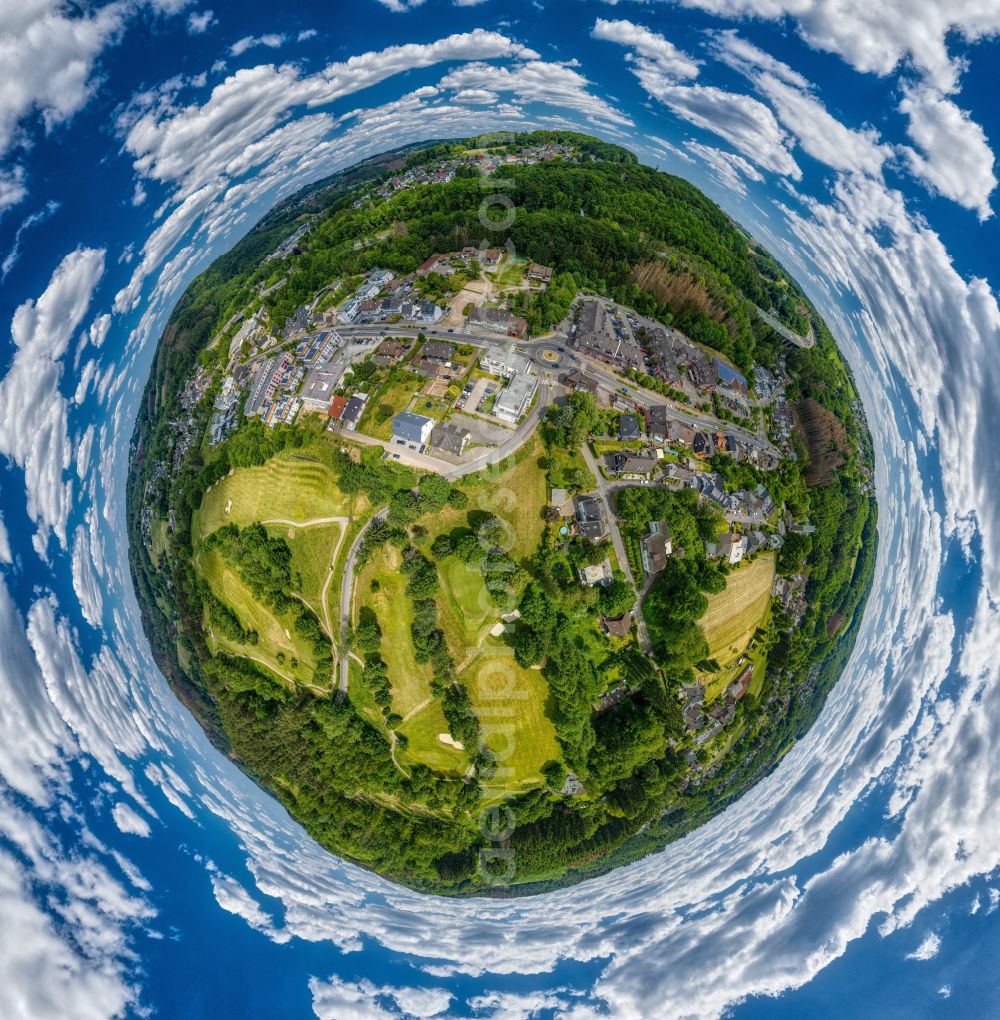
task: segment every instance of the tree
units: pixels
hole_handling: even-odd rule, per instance
[[[631,585],[621,579],[615,579],[608,585],[601,587],[598,597],[598,609],[605,616],[612,618],[618,618],[632,609],[636,600],[635,592]]]
[[[451,484],[441,476],[436,474],[428,474],[421,477],[418,487],[419,494],[422,504],[423,511],[430,513],[437,512],[445,506],[451,493]]]
[[[435,538],[431,546],[431,553],[437,559],[443,559],[452,553],[452,541],[448,534],[442,533]]]
[[[520,627],[516,633],[514,643],[514,654],[516,662],[524,668],[528,668],[538,663],[544,656],[544,643],[541,637],[534,631],[526,627]]]

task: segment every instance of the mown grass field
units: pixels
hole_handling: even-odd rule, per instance
[[[497,473],[489,470],[474,476],[475,480],[467,489],[470,496],[469,510],[480,510],[494,514],[508,523],[513,531],[513,543],[509,552],[515,560],[522,561],[534,554],[543,533],[545,524],[542,514],[547,498],[546,472],[542,466],[544,450],[537,432],[519,453],[518,463]]]
[[[381,654],[388,667],[393,696],[392,711],[404,717],[431,697],[432,670],[428,664],[416,664],[410,628],[413,620],[412,604],[405,592],[406,579],[400,572],[401,553],[393,546],[387,545],[378,549],[357,576],[354,609],[356,622],[358,609],[363,606],[373,609],[382,630]],[[377,579],[380,589],[376,592],[371,591],[371,579]]]
[[[460,776],[465,774],[470,766],[469,755],[465,749],[460,750],[438,739],[440,734],[448,734],[449,728],[439,701],[435,699],[419,708],[398,727],[398,732],[407,738],[408,744],[406,748],[397,748],[396,758],[403,766],[417,762],[443,773],[454,773]]]
[[[283,452],[260,467],[240,468],[219,481],[204,497],[192,526],[197,542],[223,525],[234,522],[241,527],[251,523],[279,519],[301,522],[317,518],[348,515],[351,501],[338,488],[333,470],[306,450]]]
[[[203,549],[198,555],[196,565],[217,597],[235,612],[244,628],[256,630],[259,636],[257,645],[243,645],[210,632],[206,610],[205,629],[209,646],[213,653],[224,651],[232,655],[253,658],[287,681],[302,684],[313,684],[315,663],[311,645],[302,641],[295,633],[291,620],[276,615],[260,603],[221,556],[216,551]],[[284,662],[278,660],[279,653],[284,657]]]
[[[458,666],[465,663],[479,646],[488,630],[499,620],[500,612],[490,597],[481,573],[452,555],[438,563],[441,588],[438,600],[439,618],[452,658]]]
[[[161,555],[167,551],[168,529],[168,522],[164,519],[154,517],[151,523],[151,535],[150,550],[151,556],[154,562],[158,562]]]
[[[481,723],[484,741],[498,758],[501,771],[497,777],[495,791],[487,790],[487,796],[509,794],[541,783],[540,767],[548,760],[562,758],[553,724],[546,713],[548,689],[540,671],[520,667],[513,658],[512,650],[501,641],[490,637],[484,642],[482,651],[460,676]]]
[[[283,538],[288,544],[292,553],[291,568],[297,594],[301,596],[321,621],[325,623],[321,595],[331,567],[333,554],[340,540],[342,526],[339,522],[305,527],[294,527],[283,525],[268,525],[267,530],[273,536]]]
[[[699,621],[709,646],[709,657],[718,660],[720,664],[728,663],[744,650],[767,612],[775,571],[775,553],[767,553],[759,556],[750,564],[742,565],[729,574],[725,591],[708,596],[708,609]]]

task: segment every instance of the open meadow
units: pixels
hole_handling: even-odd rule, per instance
[[[726,588],[720,593],[708,595],[708,608],[699,621],[709,647],[709,656],[722,664],[728,663],[745,649],[767,612],[775,573],[775,553],[760,554],[753,562],[739,566],[728,575]]]
[[[215,484],[205,495],[196,516],[196,526],[192,529],[198,543],[224,524],[235,523],[241,527],[254,522],[268,523],[287,520],[301,523],[322,518],[347,516],[351,509],[350,499],[338,489],[334,473],[328,465],[307,450],[288,450],[276,456],[260,467],[238,468]]]

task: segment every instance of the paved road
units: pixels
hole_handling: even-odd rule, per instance
[[[604,477],[586,442],[581,447],[581,452],[588,467],[596,478],[597,490],[604,504],[612,542],[620,568],[633,588],[637,587],[618,524],[618,520],[611,494],[615,490],[626,486],[610,484]],[[645,619],[642,613],[642,602],[649,589],[648,583],[643,589],[634,608],[634,613],[639,641],[642,648],[647,653],[652,650]]]
[[[426,337],[485,348],[492,345],[510,343],[526,352],[544,380],[545,374],[577,368],[596,378],[614,393],[624,390],[633,401],[648,406],[652,404],[667,405],[671,416],[698,429],[723,430],[739,437],[752,446],[780,458],[782,453],[765,438],[733,423],[723,421],[711,414],[690,410],[672,403],[662,395],[644,388],[616,373],[602,363],[570,349],[568,337],[556,331],[542,338],[513,343],[508,338],[478,334],[427,326],[405,326],[397,324],[390,327],[375,325],[336,327],[341,336],[355,341],[397,335],[415,335],[422,332]],[[545,357],[545,353],[554,354],[559,360],[555,363]]]
[[[420,469],[433,471],[452,481],[456,480],[498,463],[516,452],[532,435],[540,419],[554,398],[554,393],[545,381],[541,381],[534,406],[524,420],[500,446],[489,448],[473,457],[458,464],[407,448],[391,441],[372,437],[359,432],[342,431],[343,437],[363,445],[378,446],[389,452],[401,463]]]
[[[613,493],[632,487],[649,487],[640,482],[621,481],[613,483],[604,478],[588,446],[585,443],[581,450],[588,466],[596,477],[598,490],[605,505],[613,545],[623,571],[631,584],[638,589],[631,568],[621,535],[612,497]],[[650,589],[655,581],[654,577],[645,580],[633,611],[640,645],[645,653],[651,653],[652,649],[647,626],[642,610],[643,603]]]
[[[774,316],[758,306],[753,305],[762,320],[776,332],[790,343],[804,349],[811,349],[815,344],[815,336],[811,321],[808,334],[804,337],[791,330]]]
[[[354,540],[348,552],[341,584],[340,603],[340,633],[338,642],[340,665],[340,681],[338,687],[338,697],[346,696],[349,682],[349,655],[344,652],[343,635],[350,623],[351,601],[356,557],[368,528],[377,520],[384,520],[389,508],[381,508],[364,526]]]

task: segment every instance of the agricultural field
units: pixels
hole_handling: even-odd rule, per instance
[[[744,650],[767,612],[775,571],[775,553],[767,553],[759,556],[751,563],[739,567],[729,574],[725,591],[708,596],[708,608],[699,621],[709,647],[709,657],[726,664]]]
[[[496,795],[502,790],[510,794],[542,783],[540,768],[548,760],[561,760],[561,752],[552,722],[546,713],[548,689],[540,670],[523,668],[515,662],[511,649],[501,641],[490,637],[485,641],[481,652],[460,677],[481,722],[484,741],[496,756],[501,771],[497,778]],[[512,770],[504,776],[503,769]]]
[[[213,486],[205,495],[193,523],[192,531],[197,543],[226,523],[234,523],[242,527],[253,522],[267,523],[288,520],[300,523],[319,518],[347,516],[351,511],[349,498],[339,491],[333,471],[317,457],[312,456],[305,449],[282,452],[262,466],[236,469]]]

